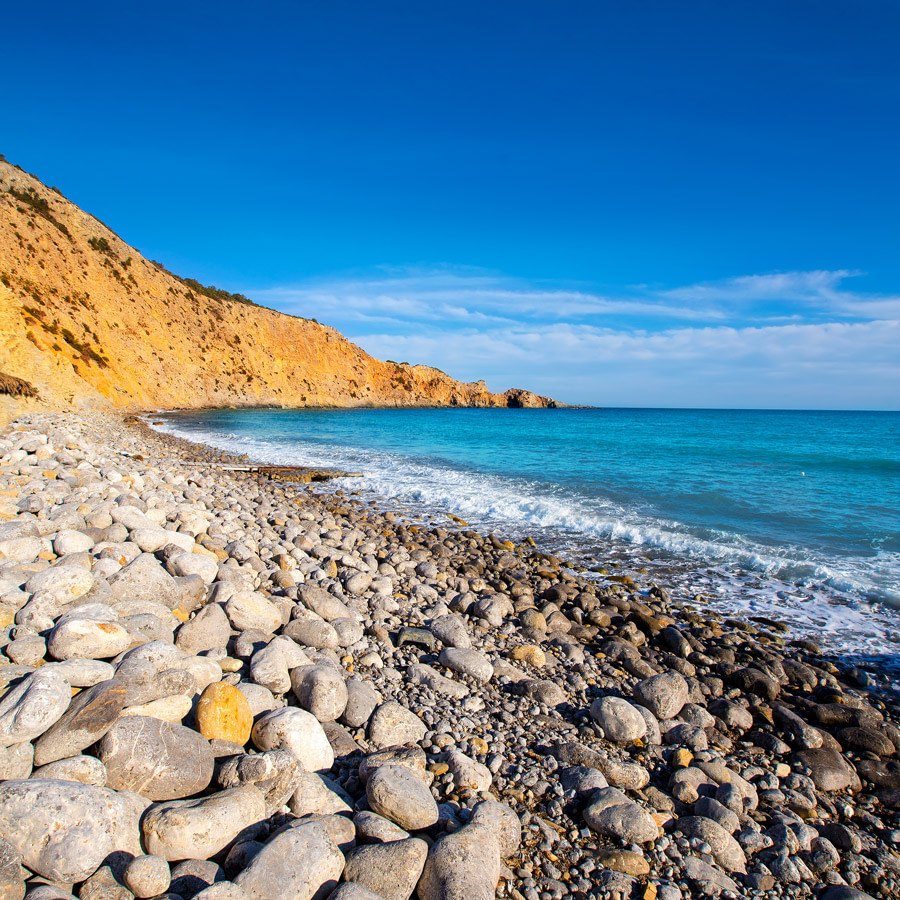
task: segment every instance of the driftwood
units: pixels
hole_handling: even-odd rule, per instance
[[[20,397],[37,398],[39,394],[36,388],[25,380],[0,371],[0,394],[9,395],[15,397]]]

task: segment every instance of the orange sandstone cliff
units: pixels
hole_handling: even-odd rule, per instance
[[[98,220],[66,199],[63,195],[0,157],[0,394],[14,394],[2,388],[20,378],[38,392],[40,400],[16,401],[52,407],[110,406],[126,409],[256,406],[404,406],[547,407],[556,402],[516,388],[496,395],[483,382],[461,383],[435,368],[376,360],[331,327],[257,306],[245,298],[182,279],[144,257]]]

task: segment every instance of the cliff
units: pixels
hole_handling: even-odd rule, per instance
[[[0,372],[34,385],[44,405],[55,407],[106,405],[127,409],[256,406],[399,406],[554,407],[554,401],[516,388],[496,395],[482,382],[460,383],[434,367],[376,360],[331,327],[254,305],[246,298],[183,279],[144,257],[98,220],[66,199],[63,195],[0,157]]]

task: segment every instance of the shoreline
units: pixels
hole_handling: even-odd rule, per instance
[[[139,419],[107,414],[33,414],[20,438],[0,428],[3,486],[0,549],[17,540],[22,560],[0,559],[4,609],[16,606],[2,646],[0,736],[11,691],[72,659],[102,662],[124,685],[148,641],[171,645],[164,658],[194,679],[150,700],[136,688],[105,727],[125,732],[133,716],[196,734],[219,760],[203,785],[167,787],[170,797],[143,795],[142,803],[193,797],[206,816],[240,790],[252,809],[236,804],[217,846],[201,857],[197,835],[148,833],[146,809],[128,837],[134,856],[159,839],[176,872],[178,859],[204,859],[221,872],[220,898],[265,896],[261,861],[289,840],[325,840],[333,874],[373,890],[394,878],[422,899],[508,897],[520,900],[622,896],[675,900],[697,890],[727,896],[850,898],[848,884],[885,898],[900,890],[900,707],[894,695],[872,692],[807,641],[787,642],[742,621],[673,605],[665,585],[591,581],[555,556],[456,524],[417,523],[341,491],[328,494],[225,470],[184,467],[183,462],[245,462],[243,457],[155,430]],[[105,784],[116,792],[135,790],[104,736],[58,759],[80,774],[104,766]],[[57,646],[67,621],[107,623],[123,644],[69,657]],[[7,751],[0,798],[27,818],[38,814],[23,798],[43,777]],[[230,687],[235,706],[249,705],[254,732],[220,731],[206,723],[204,699]],[[319,757],[305,760],[305,775],[271,756],[270,781],[239,774],[239,762],[291,748],[302,756],[316,738]],[[55,569],[73,577],[77,568],[88,587],[76,598],[40,595]],[[35,874],[44,865],[0,810],[0,833]],[[264,726],[286,710],[305,711],[303,740]],[[43,731],[4,746],[43,748],[66,708]],[[138,604],[139,581],[125,576],[138,561],[157,587]],[[68,890],[103,873],[100,861],[85,877],[49,878]],[[288,853],[278,876],[297,878]],[[336,900],[368,896],[341,887]],[[128,883],[130,868],[108,875]],[[270,801],[261,816],[256,793]],[[159,662],[149,679],[163,679]]]
[[[653,534],[659,527],[653,522],[631,522],[629,527],[648,528],[650,538],[637,540],[594,532],[580,532],[567,525],[551,525],[453,508],[451,497],[441,500],[403,499],[374,487],[361,487],[361,492],[384,511],[411,510],[436,524],[462,518],[484,533],[494,531],[518,543],[532,539],[542,551],[569,559],[571,570],[602,583],[609,577],[629,576],[644,593],[656,580],[666,585],[675,609],[742,621],[745,627],[768,634],[768,640],[811,639],[820,645],[823,653],[842,665],[863,667],[876,677],[892,680],[891,689],[900,689],[900,658],[895,651],[900,645],[899,600],[882,594],[883,589],[872,586],[868,594],[862,585],[846,582],[856,573],[844,573],[833,581],[828,569],[834,560],[802,557],[803,547],[793,548],[794,554],[782,555],[779,544],[758,543],[717,545],[711,538],[696,538],[693,550],[668,546],[672,539],[685,536],[680,532]],[[259,458],[263,462],[290,461],[290,454],[272,452]],[[805,575],[784,573],[783,569],[808,567]],[[178,428],[178,415],[164,421],[165,426]],[[884,646],[881,653],[870,653],[871,646]],[[327,465],[327,450],[316,464]],[[819,631],[818,622],[827,622],[827,631]],[[199,440],[216,440],[214,433]],[[173,411],[157,411],[163,418]],[[355,458],[351,465],[364,465]],[[174,435],[172,431],[155,432]]]

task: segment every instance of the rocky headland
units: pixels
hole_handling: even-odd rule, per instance
[[[224,455],[97,414],[24,416],[0,433],[0,898],[7,900],[178,898],[205,900],[457,900],[595,898],[891,898],[900,895],[900,733],[897,701],[821,654],[815,644],[689,607],[660,585],[581,572],[566,561],[453,522],[426,521],[319,485],[285,484],[221,467]]]
[[[555,401],[518,388],[493,394],[482,381],[464,384],[432,366],[376,360],[332,328],[310,318],[291,316],[255,305],[246,297],[180,277],[143,256],[100,221],[0,155],[0,417],[23,407],[141,409],[276,406],[295,407],[328,406],[555,407]],[[3,376],[23,379],[40,400],[8,402]]]

